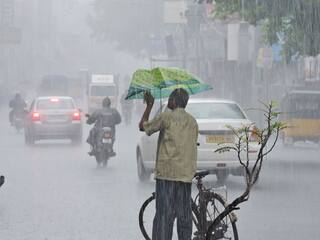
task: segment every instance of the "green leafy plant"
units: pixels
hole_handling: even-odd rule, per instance
[[[233,211],[239,209],[239,205],[243,202],[248,201],[250,194],[252,188],[259,178],[264,161],[269,153],[273,151],[279,138],[280,133],[286,126],[283,122],[279,121],[279,116],[282,112],[277,111],[277,103],[272,101],[268,104],[263,103],[263,108],[257,110],[260,110],[264,116],[264,120],[265,126],[261,128],[257,128],[252,124],[245,125],[238,129],[228,126],[228,127],[233,133],[235,137],[235,142],[231,144],[225,144],[220,148],[215,151],[220,153],[234,151],[237,155],[239,161],[245,172],[246,180],[246,187],[243,193],[226,206],[224,211],[217,217],[209,228],[208,232],[212,232],[218,225],[223,218],[230,214],[233,215]],[[255,159],[250,159],[249,153],[250,151],[250,140],[254,134],[259,146],[258,151]],[[271,143],[268,148],[267,143]]]

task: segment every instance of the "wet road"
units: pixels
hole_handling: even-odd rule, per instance
[[[6,176],[6,183],[0,190],[0,240],[101,240],[108,239],[115,240],[142,239],[139,231],[137,218],[140,205],[154,189],[154,180],[147,183],[139,183],[136,172],[135,149],[137,134],[135,126],[127,127],[120,125],[117,130],[118,135],[116,145],[117,156],[110,161],[107,169],[97,169],[93,158],[87,155],[88,147],[86,143],[81,146],[73,146],[64,141],[43,142],[33,147],[24,146],[23,134],[17,134],[4,120],[0,125],[2,131],[0,139],[1,158],[0,163],[0,173]],[[320,193],[320,166],[319,147],[314,145],[310,147],[306,145],[290,149],[284,149],[280,143],[276,150],[265,163],[260,181],[254,189],[248,202],[241,205],[241,209],[237,212],[238,218],[238,228],[240,239],[253,240],[265,240],[274,239],[281,240],[320,239],[319,203]],[[227,182],[229,199],[240,193],[243,188],[243,179],[236,177],[230,177]],[[212,177],[207,184],[214,184],[216,178]],[[2,119],[6,120],[7,116],[2,112]],[[84,136],[90,128],[85,127]]]

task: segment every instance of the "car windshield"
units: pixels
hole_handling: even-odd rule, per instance
[[[37,103],[36,108],[40,110],[46,110],[63,109],[68,109],[66,110],[74,109],[74,105],[71,99],[65,99],[54,98],[50,99],[42,99],[37,101]]]
[[[115,92],[115,87],[113,86],[92,86],[91,88],[91,92],[90,92],[92,96],[114,96],[116,91]]]
[[[197,119],[246,119],[246,118],[244,114],[238,106],[237,104],[231,103],[226,103],[206,102],[203,102],[199,103],[188,103],[186,110],[188,112],[192,115]]]

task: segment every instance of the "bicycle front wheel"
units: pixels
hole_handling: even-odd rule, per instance
[[[139,212],[139,226],[142,234],[146,240],[151,240],[152,228],[152,216],[151,216],[146,209],[151,210],[151,215],[152,213],[154,217],[155,209],[154,205],[155,201],[155,193],[153,193],[152,196],[147,199],[142,205]],[[152,202],[153,204],[150,203]]]
[[[216,227],[212,225],[214,219],[218,217],[220,213],[224,211],[225,207],[227,204],[225,199],[220,195],[216,193],[212,192],[210,197],[207,203],[207,221],[208,227],[206,236],[206,240],[216,240],[221,239],[234,240],[238,240],[238,234],[236,224],[236,214],[232,213],[228,215],[220,221],[220,223]]]

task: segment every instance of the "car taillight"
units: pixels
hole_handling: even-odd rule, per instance
[[[252,130],[250,131],[251,133],[249,138],[249,142],[260,142],[260,140],[258,132],[259,132],[258,128],[254,126]]]
[[[80,121],[81,120],[81,116],[80,112],[74,112],[72,116],[72,120]]]
[[[34,121],[40,121],[40,113],[36,112],[33,112],[31,116],[33,122]]]
[[[112,133],[110,132],[105,132],[104,134],[104,138],[109,139],[113,138],[112,137]]]
[[[53,102],[59,102],[59,99],[57,98],[51,98],[50,101]]]

